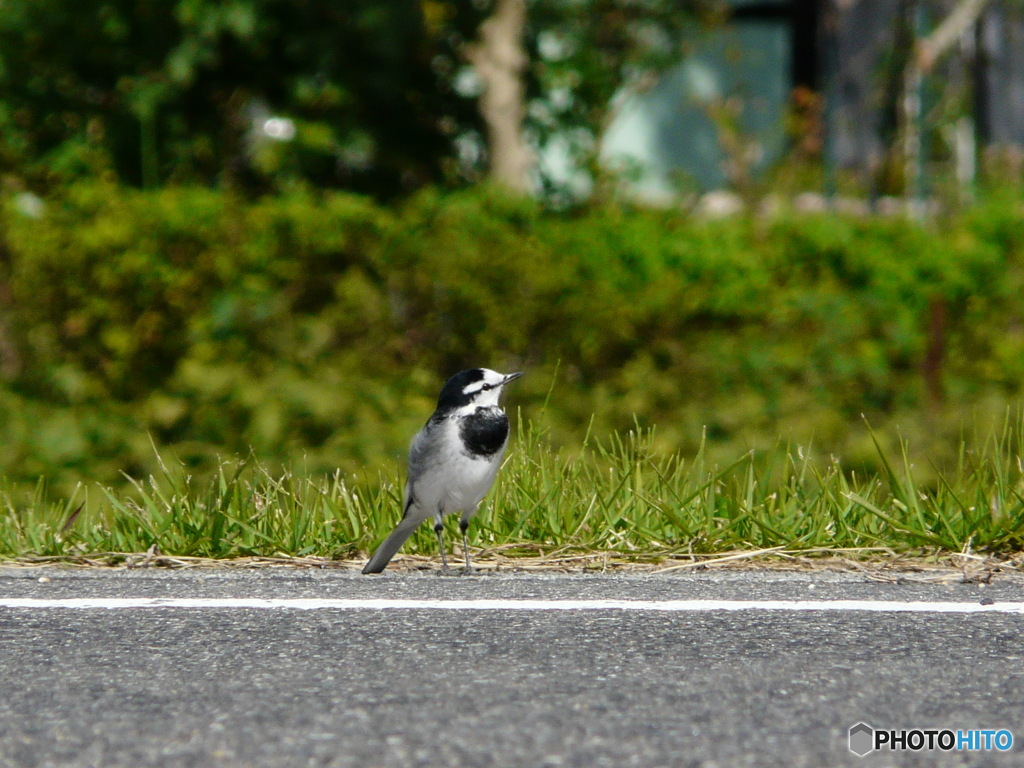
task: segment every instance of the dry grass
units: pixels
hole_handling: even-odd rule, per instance
[[[566,553],[528,552],[518,546],[511,557],[506,551],[510,546],[473,552],[474,575],[546,573],[588,574],[680,574],[706,572],[710,570],[856,573],[867,580],[887,583],[986,584],[999,577],[1024,574],[1024,553],[1008,557],[984,556],[967,553],[946,553],[922,551],[895,552],[881,548],[845,550],[790,551],[780,548],[735,551],[716,555],[694,555],[683,558],[625,558],[616,552]],[[176,569],[321,569],[359,571],[365,563],[365,558],[340,560],[314,556],[300,557],[243,557],[227,559],[164,555],[153,549],[145,554],[104,552],[74,556],[26,557],[0,560],[0,566],[16,568],[105,568],[129,570],[157,568]],[[389,570],[399,573],[440,571],[440,559],[424,555],[399,555],[389,566]]]

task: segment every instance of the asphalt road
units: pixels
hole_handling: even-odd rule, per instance
[[[643,611],[317,610],[163,607],[119,610],[0,607],[0,766],[546,766],[759,766],[1018,765],[1024,763],[1024,615],[1005,613],[956,614],[818,611],[647,612]],[[1004,576],[986,585],[879,584],[850,574],[709,573],[659,576],[593,576],[517,575],[446,578],[420,573],[366,577],[340,571],[97,571],[0,569],[0,599],[106,597],[512,599],[887,600],[980,603],[1024,600],[1024,581]],[[859,759],[847,750],[847,728],[860,721],[887,728],[1010,729],[1016,742],[1011,752],[878,752]]]

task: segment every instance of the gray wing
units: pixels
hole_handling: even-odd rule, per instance
[[[440,423],[431,419],[424,426],[412,439],[410,446],[407,479],[403,507],[403,519],[410,514],[410,509],[416,504],[416,497],[415,492],[417,480],[421,478],[435,466],[439,457],[439,440],[442,431]],[[430,513],[423,509],[423,513]]]
[[[441,431],[437,422],[429,421],[413,438],[410,447],[408,476],[405,491],[402,518],[394,530],[378,547],[362,570],[363,574],[379,573],[385,568],[398,550],[429,514],[416,505],[415,491],[416,481],[437,462],[437,444]]]

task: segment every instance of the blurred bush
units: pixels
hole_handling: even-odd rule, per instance
[[[20,484],[44,475],[63,488],[79,479],[117,482],[121,471],[138,475],[155,469],[154,442],[200,473],[222,455],[254,451],[267,464],[288,463],[312,472],[372,468],[384,459],[402,460],[410,436],[429,414],[444,377],[469,365],[529,371],[507,397],[528,418],[544,421],[557,445],[578,446],[587,433],[654,424],[662,447],[694,450],[704,430],[722,457],[786,441],[841,455],[852,468],[870,465],[874,451],[861,414],[890,442],[899,431],[935,458],[954,448],[964,421],[999,419],[1024,386],[1024,326],[1018,305],[1024,273],[1024,226],[1017,201],[993,200],[927,228],[901,219],[856,219],[822,214],[700,221],[681,213],[609,206],[560,215],[483,188],[451,194],[424,192],[397,208],[383,208],[363,196],[299,191],[251,202],[205,189],[176,188],[146,192],[97,183],[71,186],[29,216],[9,199],[0,220],[0,473]]]

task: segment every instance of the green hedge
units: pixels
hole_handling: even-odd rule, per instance
[[[993,201],[926,227],[902,220],[803,215],[706,221],[676,212],[607,207],[560,215],[483,188],[454,194],[426,193],[392,210],[356,196],[302,192],[251,202],[202,188],[139,192],[100,184],[71,188],[31,219],[7,200],[0,237],[0,474],[22,483],[44,475],[63,487],[79,479],[115,482],[122,471],[138,475],[154,469],[153,442],[201,472],[220,456],[253,451],[265,462],[292,463],[309,471],[358,470],[403,456],[409,437],[429,414],[443,377],[463,367],[525,368],[530,374],[509,393],[510,404],[549,426],[556,444],[579,445],[586,433],[655,423],[661,446],[693,451],[705,429],[720,457],[788,441],[841,455],[856,468],[874,453],[860,414],[891,441],[897,427],[932,455],[941,456],[965,421],[997,417],[1016,402],[1024,382],[1024,325],[1020,305],[1024,227],[1017,200]]]

